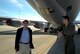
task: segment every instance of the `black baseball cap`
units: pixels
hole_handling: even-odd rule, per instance
[[[69,17],[67,16],[62,16],[63,19],[67,19],[69,22]]]

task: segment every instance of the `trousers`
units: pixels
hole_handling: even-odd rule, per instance
[[[17,54],[31,54],[31,50],[29,44],[25,44],[19,43],[19,52],[18,50]]]

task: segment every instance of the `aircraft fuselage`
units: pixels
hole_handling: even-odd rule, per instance
[[[75,20],[78,13],[80,9],[80,0],[27,0],[30,4],[42,17],[49,22],[57,25],[61,25],[62,23],[62,16],[66,16],[65,15],[69,16],[70,20],[70,22],[73,22]]]

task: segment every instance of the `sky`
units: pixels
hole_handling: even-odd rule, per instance
[[[14,18],[25,19],[32,20],[43,21],[47,21],[45,20],[32,8],[26,0],[0,0],[0,16],[10,17]]]
[[[32,8],[26,0],[0,0],[0,16],[10,17],[15,18],[23,19],[34,20],[43,21],[47,21],[45,20]],[[80,20],[80,13],[79,13],[76,20]]]

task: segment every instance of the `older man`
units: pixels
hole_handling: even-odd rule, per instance
[[[15,51],[19,53],[17,54],[30,54],[31,52],[31,48],[34,48],[32,41],[32,31],[28,26],[29,22],[26,20],[24,20],[23,23],[23,27],[18,29],[16,34],[15,43]]]

